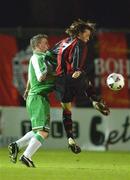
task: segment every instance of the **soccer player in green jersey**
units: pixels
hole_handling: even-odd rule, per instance
[[[20,158],[20,161],[24,164],[29,167],[35,167],[35,166],[31,158],[36,151],[41,147],[44,142],[44,140],[48,137],[50,126],[49,128],[50,114],[50,108],[49,101],[47,95],[53,90],[54,86],[55,77],[52,72],[50,75],[48,72],[48,66],[46,62],[45,63],[45,58],[49,53],[47,51],[49,47],[47,36],[43,34],[38,34],[31,39],[30,42],[33,52],[33,54],[30,60],[29,65],[28,75],[29,85],[28,83],[29,89],[28,96],[26,102],[27,111],[28,111],[30,119],[31,119],[32,131],[29,132],[23,137],[17,141],[13,143],[11,143],[8,147],[10,154],[10,158],[12,162],[16,163],[17,159],[17,155],[20,149],[24,146],[28,145],[23,154]]]

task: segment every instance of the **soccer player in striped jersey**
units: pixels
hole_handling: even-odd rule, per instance
[[[66,32],[69,36],[69,37],[62,40],[58,43],[55,46],[52,50],[53,53],[56,54],[57,58],[57,67],[56,72],[57,76],[56,85],[56,91],[60,101],[63,109],[63,122],[66,133],[68,138],[68,142],[72,152],[76,153],[80,153],[81,149],[80,148],[76,143],[73,136],[72,129],[71,108],[71,103],[73,100],[73,98],[79,94],[84,93],[89,97],[92,102],[93,106],[103,114],[106,115],[110,114],[109,113],[109,109],[101,98],[97,96],[91,82],[89,80],[86,75],[86,65],[87,47],[86,45],[93,35],[95,31],[95,24],[80,20],[79,18],[78,20],[73,22],[70,27],[66,30]]]
[[[33,52],[33,54],[30,60],[29,65],[28,76],[29,84],[29,90],[26,102],[27,111],[28,111],[30,119],[31,119],[32,131],[28,132],[25,136],[15,142],[11,143],[8,147],[10,154],[10,158],[13,163],[16,163],[19,150],[20,149],[25,146],[28,145],[23,154],[20,158],[20,161],[24,164],[29,167],[35,167],[35,166],[31,158],[36,151],[41,147],[45,140],[48,136],[50,127],[49,128],[50,118],[50,107],[48,97],[47,95],[54,89],[55,76],[52,71],[50,75],[48,72],[48,66],[45,60],[46,55],[50,53],[47,51],[49,47],[47,36],[43,34],[39,34],[31,38],[30,42]]]

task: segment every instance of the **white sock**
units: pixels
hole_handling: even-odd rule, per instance
[[[28,144],[30,140],[34,135],[34,132],[32,131],[30,131],[23,136],[23,137],[16,141],[17,144],[19,148],[20,149],[28,145]]]
[[[73,140],[71,137],[68,139],[68,143],[71,145],[75,144],[74,138]]]
[[[34,137],[32,137],[30,141],[28,146],[23,154],[24,156],[30,159],[31,159],[32,155],[42,146],[41,142],[39,141]]]

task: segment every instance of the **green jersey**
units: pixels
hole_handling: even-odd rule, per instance
[[[45,94],[45,95],[52,91],[54,87],[55,78],[54,69],[52,69],[50,64],[46,63],[47,62],[46,59],[52,59],[52,54],[49,52],[44,53],[38,52],[33,52],[33,54],[31,58],[30,58],[28,74],[28,78],[30,83],[30,86],[29,95],[41,94]],[[45,80],[41,82],[40,83],[40,78],[44,73],[46,76]],[[51,60],[50,61],[51,63]]]

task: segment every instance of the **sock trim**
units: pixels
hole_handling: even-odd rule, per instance
[[[38,141],[40,141],[41,144],[43,144],[44,140],[44,138],[40,135],[37,133],[36,132],[35,137]]]

